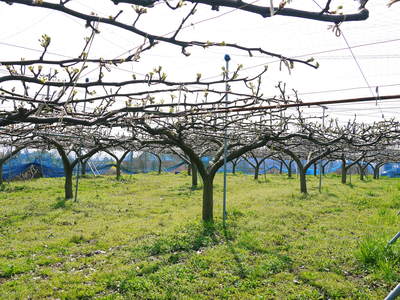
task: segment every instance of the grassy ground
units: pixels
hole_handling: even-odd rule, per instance
[[[220,224],[222,177],[217,177],[215,195],[217,219],[214,225],[204,225],[200,222],[201,202],[201,190],[190,190],[190,178],[183,174],[148,174],[129,177],[118,183],[112,177],[86,178],[81,181],[79,202],[62,201],[63,179],[41,179],[4,185],[0,194],[0,299],[7,299],[217,299],[382,299],[399,280],[400,241],[392,247],[386,247],[387,241],[399,230],[397,213],[400,208],[400,181],[393,179],[359,181],[353,177],[353,185],[342,185],[338,177],[325,177],[322,195],[317,192],[317,178],[309,177],[310,196],[304,197],[298,193],[298,180],[276,175],[268,175],[257,181],[246,175],[229,175],[228,209],[230,218],[225,228]]]

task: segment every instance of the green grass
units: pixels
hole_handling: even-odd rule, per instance
[[[218,175],[215,184],[215,224],[201,223],[201,189],[191,189],[189,177],[183,174],[145,174],[125,177],[121,182],[110,177],[82,178],[77,202],[63,200],[63,179],[43,179],[5,184],[0,194],[0,299],[267,299],[382,299],[400,280],[400,242],[388,247],[386,242],[400,230],[397,213],[400,209],[400,181],[396,179],[367,180],[363,183],[353,177],[351,185],[342,185],[338,176],[325,177],[322,194],[318,193],[316,177],[308,177],[309,195],[303,196],[298,191],[298,180],[276,175],[268,175],[255,182],[250,175],[232,175],[228,176],[228,219],[226,228],[221,222],[222,177]]]

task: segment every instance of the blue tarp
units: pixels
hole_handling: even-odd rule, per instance
[[[387,176],[392,178],[396,177],[400,177],[400,164],[398,163],[388,163],[388,164],[383,165],[381,175],[383,176]]]
[[[30,168],[34,167],[42,173],[43,177],[64,177],[63,163],[56,152],[34,152],[24,151],[7,161],[3,167],[3,179],[9,180],[24,173]],[[143,153],[141,156],[134,158],[132,154],[127,156],[127,158],[121,166],[121,172],[128,174],[132,174],[153,172],[158,170],[158,159],[149,153]],[[106,174],[111,168],[115,167],[115,163],[109,159],[91,160],[86,166],[86,174]],[[163,166],[163,172],[174,172],[179,168],[188,164],[174,155],[161,155],[163,163],[168,166]],[[262,174],[270,172],[279,172],[281,168],[283,173],[287,173],[287,167],[279,161],[268,159],[263,162],[258,173]],[[382,169],[382,175],[392,177],[400,177],[400,164],[385,164]],[[254,174],[254,169],[246,160],[242,159],[237,163],[236,171],[248,174]],[[325,168],[325,173],[332,173],[341,169],[341,161],[330,161]],[[210,157],[202,157],[203,164],[208,165],[211,159]],[[308,175],[314,175],[314,164],[307,171]],[[227,172],[232,172],[233,166],[232,162],[227,164]],[[296,173],[297,166],[293,161],[292,166],[292,173]],[[316,174],[320,173],[320,167],[318,162],[317,167]],[[223,172],[223,167],[220,167],[219,172]],[[77,166],[73,171],[77,173]],[[289,165],[289,160],[285,162]]]
[[[64,176],[64,172],[63,168],[60,168],[55,166],[51,166],[33,161],[35,162],[29,163],[22,163],[17,165],[5,164],[3,167],[3,179],[8,180],[9,180],[24,173],[30,169],[30,168],[34,167],[42,173],[43,177],[62,177]]]

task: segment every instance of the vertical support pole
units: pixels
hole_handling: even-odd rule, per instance
[[[349,169],[349,172],[350,184],[352,184],[352,170],[353,166],[352,165]]]
[[[82,140],[80,140],[80,144],[78,156],[79,161],[78,161],[76,177],[75,195],[74,202],[77,202],[78,193],[79,183],[79,177],[80,173],[81,163],[80,157],[82,148]],[[85,114],[86,108],[86,101],[84,103],[83,111]],[[88,92],[86,87],[85,92],[85,100],[88,99],[87,98],[87,94]],[[85,82],[88,83],[89,81],[88,77],[87,79],[86,77]],[[83,131],[83,128],[82,129]]]
[[[88,88],[86,86],[85,93],[85,101],[87,98]],[[85,112],[86,110],[86,100],[84,103],[83,111]],[[86,78],[85,81],[88,85],[89,82],[89,78]]]
[[[78,193],[79,181],[80,167],[81,163],[80,159],[81,151],[81,146],[79,149],[79,153],[77,153],[78,159],[79,160],[77,165],[76,178],[75,195],[74,202],[77,202]]]
[[[385,299],[386,300],[392,300],[396,298],[400,295],[400,284],[398,284],[387,296]]]
[[[266,172],[266,164],[265,166],[266,160],[264,160],[263,163],[264,174],[264,178],[265,182],[267,181]]]
[[[225,113],[224,128],[224,169],[223,167],[224,176],[223,185],[224,183],[223,190],[223,224],[225,225],[227,214],[227,209],[226,205],[227,199],[227,119],[228,113],[226,109]],[[226,91],[225,100],[225,108],[229,107],[228,106],[228,98],[229,86],[228,82],[229,72],[229,65],[230,57],[227,53],[224,57],[225,63],[226,61],[225,80],[225,87]]]
[[[322,159],[320,159],[319,166],[320,166],[319,183],[319,193],[321,193],[322,185]],[[325,128],[325,123],[324,125],[325,119],[325,109],[327,109],[327,107],[326,106],[322,106],[323,111],[322,120],[322,130],[326,129]]]

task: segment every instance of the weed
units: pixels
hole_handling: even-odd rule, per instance
[[[52,207],[55,209],[63,209],[67,208],[67,200],[65,198],[59,197],[56,202]]]
[[[82,235],[73,235],[69,240],[70,243],[80,244],[82,243],[87,242],[90,240],[86,238]]]
[[[379,278],[391,283],[395,281],[400,279],[400,276],[396,270],[400,262],[400,248],[395,245],[388,245],[388,241],[381,236],[372,236],[368,235],[359,244],[359,248],[355,251],[356,258],[360,261],[362,265],[367,271],[375,274]]]

